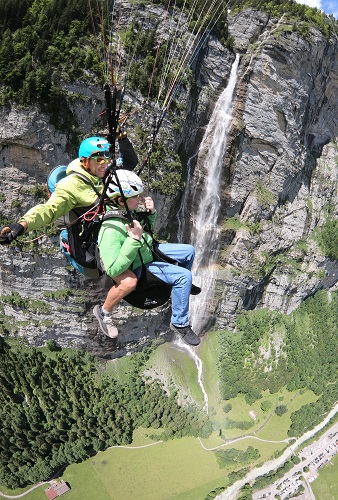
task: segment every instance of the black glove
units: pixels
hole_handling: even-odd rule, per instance
[[[15,223],[6,225],[0,227],[0,244],[4,245],[9,244],[24,232],[25,229],[24,226],[19,223]],[[5,229],[10,229],[10,231],[5,231]]]

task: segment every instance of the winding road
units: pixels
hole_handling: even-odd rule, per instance
[[[287,448],[281,456],[276,459],[267,462],[261,467],[252,470],[243,478],[237,481],[228,488],[222,494],[217,496],[215,500],[233,500],[240,489],[247,483],[267,473],[276,469],[281,466],[294,454],[296,449],[303,443],[315,435],[327,425],[330,421],[338,412],[338,402],[336,402],[335,406],[324,419],[324,420],[313,429],[307,432],[295,441],[291,446]]]
[[[253,435],[241,436],[216,447],[210,448],[205,447],[200,438],[197,438],[202,448],[206,451],[214,451],[228,445],[244,439],[254,439],[265,442],[278,443],[294,441],[294,443],[286,449],[282,455],[276,459],[267,462],[262,466],[252,470],[243,478],[237,481],[221,494],[216,497],[216,500],[232,500],[241,488],[247,483],[268,472],[276,469],[282,465],[294,454],[296,449],[303,443],[323,429],[338,412],[338,401],[335,406],[323,420],[322,422],[299,438],[289,438],[279,441],[269,440],[265,440]],[[0,497],[10,499],[21,498],[40,486],[46,484],[50,484],[49,481],[44,481],[33,486],[28,490],[21,494],[17,495],[7,495],[1,492],[0,493]],[[116,448],[139,449],[161,444],[164,441],[160,441],[140,446],[113,446],[109,448]]]

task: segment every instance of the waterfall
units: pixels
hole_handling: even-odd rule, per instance
[[[195,284],[201,286],[202,290],[199,296],[191,297],[190,314],[193,330],[199,334],[206,331],[211,322],[214,318],[215,312],[213,303],[217,271],[216,266],[219,244],[220,230],[218,226],[218,221],[221,205],[221,196],[222,169],[226,148],[228,131],[231,123],[234,90],[236,85],[239,56],[237,55],[231,70],[228,85],[219,97],[197,153],[188,161],[188,170],[193,159],[196,161],[194,176],[188,171],[187,185],[179,214],[179,227],[178,238],[181,242],[185,229],[185,223],[189,218],[186,212],[188,195],[192,200],[192,206],[198,206],[198,213],[192,216],[191,243],[195,246],[196,253],[193,270]]]
[[[173,343],[177,345],[177,346],[188,351],[190,355],[195,362],[197,368],[198,374],[198,383],[200,387],[203,394],[204,399],[204,403],[203,410],[208,413],[208,396],[204,387],[202,379],[203,367],[202,361],[197,355],[193,348],[189,345],[185,344],[181,338],[177,334]]]
[[[226,150],[227,136],[232,117],[233,96],[237,80],[237,73],[239,61],[239,56],[237,55],[232,67],[228,84],[218,99],[198,151],[189,159],[187,164],[188,172],[187,184],[178,215],[178,241],[182,242],[187,231],[187,223],[189,219],[188,209],[189,205],[199,207],[196,216],[192,215],[191,243],[194,245],[196,252],[193,270],[195,284],[201,286],[202,292],[197,296],[191,297],[190,310],[190,317],[194,331],[199,334],[206,330],[215,314],[212,306],[214,294],[216,273],[216,263],[219,246],[219,237],[220,231],[217,223],[221,206],[220,187],[223,162]],[[182,339],[176,337],[174,342],[178,346],[187,350],[195,362],[198,370],[198,382],[204,397],[204,410],[208,413],[208,396],[202,383],[203,365],[194,348],[183,343]],[[196,163],[194,174],[192,175],[192,164]]]

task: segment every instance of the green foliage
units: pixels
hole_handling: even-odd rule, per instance
[[[104,374],[95,360],[86,353],[78,351],[73,352],[63,351],[54,353],[56,345],[52,340],[47,343],[48,349],[53,351],[53,356],[40,350],[21,346],[11,347],[0,337],[0,417],[2,425],[0,440],[0,483],[10,488],[14,488],[46,479],[65,465],[84,460],[93,454],[110,446],[131,443],[134,428],[140,426],[161,428],[164,439],[189,435],[208,436],[212,430],[208,417],[197,413],[193,407],[182,407],[177,404],[176,394],[168,395],[157,382],[146,383],[140,374],[149,355],[147,351],[131,356],[123,385]]]
[[[46,185],[37,183],[38,184],[35,184],[32,190],[32,193],[35,199],[43,201],[48,199],[47,191],[46,189]]]
[[[225,450],[217,450],[215,453],[217,462],[220,468],[224,468],[233,466],[239,464],[243,464],[250,463],[254,461],[260,457],[259,449],[255,449],[251,446],[249,446],[246,451],[240,450],[233,448]]]
[[[36,102],[44,106],[53,116],[56,126],[65,128],[70,118],[74,119],[67,103],[67,95],[61,84],[62,81],[83,80],[105,80],[106,64],[100,56],[104,51],[101,43],[92,33],[101,32],[101,26],[107,38],[110,29],[108,25],[110,17],[108,3],[102,6],[98,16],[98,4],[84,0],[29,0],[21,3],[18,9],[16,0],[4,0],[0,7],[1,46],[0,51],[0,82],[5,86],[1,95],[1,104],[6,105],[13,99],[22,104]],[[128,86],[138,90],[146,96],[156,97],[160,89],[163,93],[163,67],[170,51],[177,44],[177,39],[158,43],[156,29],[147,29],[144,24],[131,17],[131,23],[127,31],[118,35],[127,54],[125,72],[128,68]],[[213,34],[231,48],[233,41],[229,35],[226,20],[226,9],[217,16],[217,22],[213,26]],[[198,31],[202,19],[206,28],[213,15],[212,9],[199,18],[200,11],[197,4],[194,15],[190,19],[191,29]],[[166,75],[166,86],[173,81],[174,63]],[[63,115],[59,124],[59,114]],[[58,113],[53,113],[56,107]]]
[[[326,222],[316,235],[316,239],[322,251],[326,257],[331,258],[337,260],[338,258],[338,220],[332,220],[327,222]]]
[[[313,26],[320,30],[325,37],[330,37],[332,33],[336,33],[338,25],[337,21],[333,15],[328,16],[316,8],[313,8],[306,5],[297,3],[295,0],[279,0],[273,2],[269,0],[234,0],[231,5],[231,8],[236,11],[244,10],[244,8],[251,7],[266,12],[272,17],[279,18],[283,15],[286,20],[294,21],[293,29],[299,33],[307,40],[309,36],[309,25]]]
[[[47,347],[49,351],[54,352],[59,350],[59,347],[57,345],[55,340],[53,339],[48,339],[46,343],[46,347]]]
[[[287,412],[287,407],[284,405],[280,405],[276,407],[275,410],[276,415],[281,416],[285,413]]]
[[[9,294],[0,296],[0,302],[8,304],[17,309],[21,310],[21,311],[37,309],[44,310],[48,310],[48,306],[41,301],[24,298],[17,292],[12,292]]]
[[[271,409],[272,406],[272,402],[268,400],[266,400],[261,402],[260,406],[262,410],[262,411],[266,413],[267,412]]]
[[[168,148],[160,141],[158,141],[155,146],[151,158],[151,163],[149,172],[150,174],[150,189],[158,191],[160,193],[170,196],[176,195],[182,189],[182,164],[178,155]]]
[[[238,480],[241,479],[246,476],[246,475],[250,470],[250,468],[249,467],[245,467],[236,471],[230,472],[228,475],[229,483],[232,484]]]
[[[230,412],[232,408],[232,404],[230,403],[228,403],[224,405],[223,408],[224,413],[226,413]]]
[[[226,229],[233,230],[237,231],[239,229],[246,226],[240,221],[239,217],[231,217],[233,218],[226,219],[223,225],[223,227],[226,231]]]
[[[164,58],[166,53],[167,47],[166,43],[160,46],[157,54],[156,30],[145,30],[143,25],[135,21],[130,26],[128,30],[123,37],[125,49],[129,52],[133,51],[134,57],[134,61],[131,65],[130,70],[129,84],[132,89],[137,89],[146,97],[150,90],[150,96],[154,97],[158,95],[161,74],[163,69]],[[156,56],[156,67],[153,74],[155,58]]]
[[[229,419],[229,420],[226,421],[226,424],[228,428],[234,428],[238,429],[247,430],[253,427],[254,423],[251,421],[234,421]]]
[[[280,467],[272,471],[270,471],[266,474],[257,478],[254,484],[254,489],[257,490],[262,489],[266,486],[273,484],[276,481],[281,478],[290,470],[294,467],[295,463],[293,457],[287,461]]]
[[[87,0],[29,0],[20,3],[20,8],[15,0],[5,0],[0,7],[0,82],[2,86],[0,105],[8,105],[12,100],[23,105],[35,103],[44,111],[51,115],[52,122],[56,127],[71,131],[76,123],[76,119],[67,102],[67,93],[62,86],[62,80],[88,79],[88,71],[92,72],[90,78],[94,79],[96,73],[102,76],[103,68],[99,62],[96,50],[97,44],[90,35],[92,31]]]
[[[310,32],[310,26],[308,22],[304,22],[300,23],[294,23],[293,27],[293,31],[299,33],[300,36],[306,40],[310,41],[311,37]]]
[[[74,291],[68,288],[67,288],[59,290],[43,292],[43,295],[47,298],[49,298],[55,300],[59,300],[63,301],[67,300],[68,297],[72,295],[73,292]]]
[[[224,487],[220,487],[216,488],[210,492],[209,492],[205,498],[205,500],[211,500],[215,498],[226,489],[225,485]]]
[[[206,5],[204,0],[178,0],[174,3],[178,8],[183,10],[189,16],[190,22],[189,29],[195,33],[197,33],[201,26],[202,21],[204,21],[203,27],[213,27],[212,31],[213,35],[219,38],[221,42],[230,46],[233,40],[231,36],[229,35],[227,25],[227,10],[220,11],[218,3],[211,3],[211,8],[206,9]],[[165,8],[167,8],[167,0],[151,0],[153,4],[161,5]],[[199,16],[203,12],[205,16]]]
[[[6,224],[9,224],[14,221],[11,221],[0,212],[0,225],[3,226]]]
[[[264,206],[268,206],[275,202],[277,197],[266,188],[261,180],[260,179],[257,183],[255,190],[256,197],[259,204]]]
[[[237,333],[223,332],[220,336],[220,347],[219,370],[221,382],[220,387],[223,398],[228,399],[235,397],[239,394],[243,394],[248,402],[259,399],[265,389],[274,394],[286,386],[289,391],[310,389],[318,396],[318,400],[291,414],[290,436],[297,436],[318,423],[322,415],[329,411],[336,400],[336,374],[338,370],[338,359],[336,355],[336,342],[338,330],[338,294],[335,292],[330,294],[330,302],[325,291],[319,291],[315,296],[304,301],[298,309],[289,315],[283,315],[275,311],[261,310],[245,312],[237,320]],[[262,346],[265,352],[269,349],[271,353],[268,361],[261,352]],[[285,412],[286,405],[280,405],[276,411],[279,415]],[[274,350],[274,338],[278,338],[278,351]]]

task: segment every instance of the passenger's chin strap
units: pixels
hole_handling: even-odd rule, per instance
[[[131,227],[133,227],[133,218],[130,210],[127,203],[127,198],[126,198],[124,193],[119,179],[117,173],[116,164],[116,160],[113,160],[108,166],[109,172],[107,177],[105,181],[105,185],[104,190],[101,196],[102,197],[103,196],[102,200],[102,204],[110,181],[112,181],[116,183],[119,189],[120,194],[124,204],[124,208]]]

